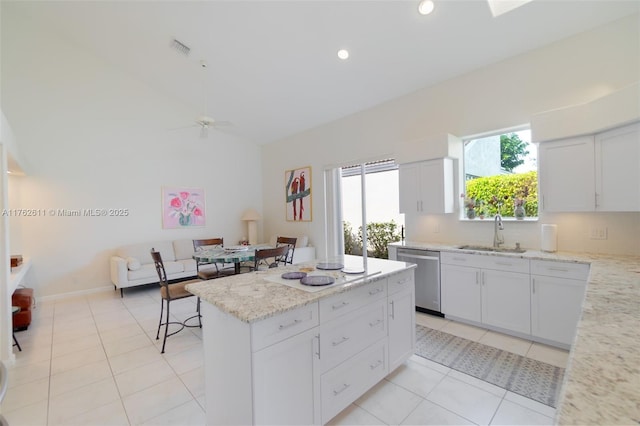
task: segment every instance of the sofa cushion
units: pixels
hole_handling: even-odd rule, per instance
[[[151,278],[155,281],[158,281],[158,276],[155,267],[155,263],[149,264],[143,264],[138,270],[132,271],[128,271],[128,277],[129,281],[143,279],[147,279]],[[171,275],[174,274],[183,272],[184,268],[184,264],[181,262],[177,262],[173,261],[163,262],[167,276],[170,281],[172,279]]]
[[[298,236],[296,242],[296,248],[305,247],[307,247],[308,243],[308,236],[304,235],[305,236]],[[275,247],[276,245],[278,236],[277,235],[273,235],[270,240],[269,243],[270,246]]]
[[[140,261],[137,258],[129,257],[125,260],[127,260],[127,265],[128,269],[134,271],[140,269],[141,265]]]
[[[178,260],[192,259],[194,251],[193,240],[189,239],[181,239],[173,241],[174,252],[175,254],[175,259]]]
[[[116,255],[125,259],[132,257],[138,259],[142,265],[147,264],[153,264],[153,260],[151,257],[150,252],[152,248],[161,253],[163,262],[174,261],[176,260],[172,241],[161,241],[159,242],[155,242],[135,244],[119,247],[116,251]]]

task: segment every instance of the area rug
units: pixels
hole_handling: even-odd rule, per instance
[[[422,357],[446,366],[539,402],[555,408],[565,369],[479,343],[416,324],[416,354]]]

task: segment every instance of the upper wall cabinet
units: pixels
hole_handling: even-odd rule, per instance
[[[453,158],[442,158],[434,160],[399,165],[399,197],[400,213],[427,214],[442,214],[454,212],[453,173]]]
[[[640,211],[640,122],[630,125],[595,135],[595,172],[596,210],[605,211]]]
[[[580,211],[592,211],[594,207],[595,180],[593,168],[594,160],[594,151],[593,136],[588,136],[565,139],[541,144],[539,148],[539,178],[542,209],[547,212]]]
[[[542,199],[542,210],[549,212],[612,211],[640,211],[640,122],[593,135],[570,138],[542,143],[539,148],[539,175]]]

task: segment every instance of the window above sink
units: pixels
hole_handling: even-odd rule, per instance
[[[464,147],[463,162],[464,178],[461,190],[461,208],[460,219],[465,220],[492,218],[499,213],[504,220],[520,220],[537,221],[538,211],[537,147],[531,143],[531,134],[529,126],[509,129],[467,138],[463,141]]]

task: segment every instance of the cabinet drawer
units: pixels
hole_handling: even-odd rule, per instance
[[[386,344],[384,340],[369,347],[330,371],[321,376],[321,390],[322,424],[326,423],[380,380],[387,375]]]
[[[321,324],[320,331],[320,371],[326,371],[380,339],[386,337],[387,333],[386,308],[387,304],[386,298],[348,314],[326,324]]]
[[[471,254],[465,253],[446,252],[442,251],[441,254],[441,264],[448,264],[462,266],[474,267],[478,267],[481,265],[477,264],[479,256]]]
[[[414,284],[415,268],[413,268],[391,276],[387,278],[388,286],[388,294],[390,295],[405,289],[409,287]]]
[[[486,269],[530,274],[530,260],[520,258],[504,256],[481,256],[481,268]]]
[[[268,318],[253,324],[251,331],[252,351],[254,352],[311,328],[319,325],[318,306],[316,302],[284,313]]]
[[[529,259],[523,259],[518,257],[494,255],[495,254],[488,255],[463,253],[445,252],[441,252],[441,263],[454,265],[497,270],[525,273],[529,273]]]
[[[377,281],[366,284],[349,291],[343,292],[319,301],[320,316],[323,323],[353,311],[372,302],[386,298],[386,280],[382,279]]]
[[[568,262],[562,262],[539,260],[531,260],[531,274],[536,275],[548,276],[562,278],[583,280],[587,280],[589,273],[590,267],[588,264]]]

